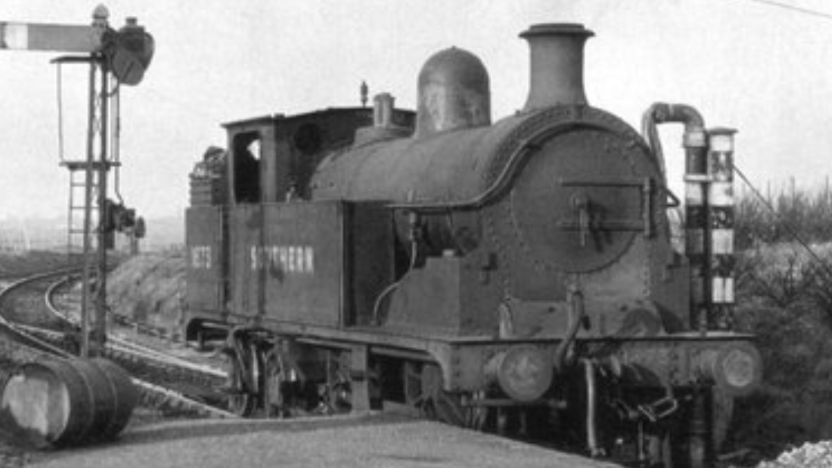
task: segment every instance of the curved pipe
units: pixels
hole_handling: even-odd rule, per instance
[[[423,202],[397,203],[388,205],[389,208],[412,210],[421,212],[461,210],[476,210],[483,206],[498,193],[508,186],[511,178],[523,157],[533,146],[531,141],[538,140],[542,135],[539,134],[523,143],[510,156],[507,163],[494,182],[484,191],[478,195],[468,200],[449,202]]]
[[[468,200],[445,202],[420,202],[394,203],[387,205],[388,208],[410,210],[421,212],[439,212],[455,210],[477,210],[488,203],[504,190],[510,187],[510,183],[517,173],[517,169],[530,151],[538,148],[537,144],[553,136],[563,132],[577,125],[585,127],[603,129],[602,125],[586,122],[573,123],[558,124],[558,125],[542,130],[519,144],[517,148],[509,157],[507,162],[493,183],[481,193]]]
[[[511,186],[511,182],[518,173],[518,169],[531,151],[539,148],[539,144],[554,136],[564,133],[577,127],[606,130],[610,128],[600,123],[583,120],[574,120],[567,122],[560,122],[533,134],[528,138],[520,141],[516,148],[510,155],[495,180],[483,191],[477,195],[465,200],[442,202],[416,202],[392,203],[385,206],[392,209],[400,209],[428,213],[444,212],[456,210],[477,210],[489,203],[505,190]],[[690,113],[691,117],[699,115],[691,106],[664,104],[653,104],[660,118],[666,115],[673,117]],[[704,145],[704,126],[701,130]],[[655,120],[660,123],[670,120]],[[691,120],[695,123],[696,119]]]
[[[683,145],[686,151],[686,174],[705,174],[706,168],[707,136],[705,130],[705,122],[698,110],[691,106],[684,104],[655,103],[648,108],[643,117],[643,131],[648,139],[652,149],[657,153],[657,157],[663,158],[657,132],[654,125],[666,123],[682,123],[684,127]],[[662,166],[664,166],[664,161],[659,161]]]
[[[658,103],[654,103],[648,110],[644,116],[650,115],[657,124],[675,122],[684,124],[686,132],[704,129],[705,122],[703,118],[696,108],[685,104]]]
[[[554,358],[554,367],[556,372],[560,373],[565,370],[568,352],[575,340],[585,315],[585,311],[582,293],[578,289],[571,288],[568,293],[568,301],[570,305],[570,314],[571,322],[567,334],[556,350]]]

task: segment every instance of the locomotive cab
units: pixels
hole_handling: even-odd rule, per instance
[[[389,260],[380,255],[362,256],[346,247],[345,240],[366,238],[369,244],[355,249],[368,249],[370,244],[387,246],[388,220],[376,204],[308,203],[310,178],[314,169],[327,154],[352,143],[357,130],[372,122],[374,109],[366,108],[333,109],[289,117],[277,115],[226,123],[229,150],[211,171],[206,170],[206,161],[201,162],[191,177],[192,205],[186,214],[189,254],[186,338],[197,339],[199,334],[219,336],[211,331],[262,318],[267,314],[267,304],[281,303],[297,322],[326,323],[332,326],[367,321],[353,310],[366,310],[351,304],[365,302],[374,289],[354,288],[350,278],[366,283],[389,281]],[[316,257],[334,260],[353,257],[375,259],[373,265],[357,266],[354,274],[341,274],[352,266],[316,261]],[[413,128],[413,113],[397,109],[391,117],[401,129]],[[259,298],[264,290],[278,291],[274,301]]]

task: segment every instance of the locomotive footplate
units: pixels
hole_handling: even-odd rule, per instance
[[[284,323],[280,334],[307,345],[352,352],[357,345],[367,349],[368,360],[381,355],[406,361],[438,365],[441,372],[441,385],[445,391],[455,393],[472,393],[491,388],[501,389],[507,404],[526,406],[535,401],[546,404],[540,397],[565,382],[559,382],[559,376],[569,368],[579,368],[582,361],[591,362],[625,387],[644,387],[661,388],[697,385],[712,385],[730,395],[746,395],[760,383],[762,372],[761,358],[749,335],[728,332],[684,333],[660,336],[621,339],[609,338],[579,338],[572,344],[567,364],[557,362],[564,340],[543,338],[525,339],[520,338],[500,339],[481,337],[460,338],[456,337],[438,338],[396,333],[379,333],[357,327],[344,330],[293,325]]]

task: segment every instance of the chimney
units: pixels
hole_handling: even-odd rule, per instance
[[[583,84],[583,47],[586,40],[595,34],[591,31],[586,29],[580,24],[557,23],[533,25],[519,36],[529,41],[531,55],[530,88],[528,99],[523,110],[528,111],[558,105],[586,105],[587,101]]]

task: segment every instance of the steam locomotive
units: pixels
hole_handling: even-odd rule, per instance
[[[388,405],[414,409],[453,424],[547,441],[587,454],[639,465],[698,466],[708,465],[725,430],[734,397],[750,392],[760,381],[761,362],[750,336],[730,331],[732,281],[731,129],[706,130],[697,109],[685,105],[655,104],[646,112],[644,138],[618,117],[587,104],[583,84],[583,44],[593,33],[578,24],[539,24],[519,35],[531,44],[531,87],[524,109],[492,124],[488,72],[475,54],[454,47],[437,53],[426,62],[419,75],[417,112],[397,109],[390,94],[376,95],[372,107],[334,108],[296,115],[275,115],[227,123],[228,148],[209,151],[191,175],[191,205],[186,212],[188,260],[184,331],[188,340],[224,339],[231,407],[241,415],[283,416],[313,412],[363,411]],[[668,212],[680,204],[667,187],[656,125],[673,122],[685,124],[686,177],[684,249],[676,245]]]

